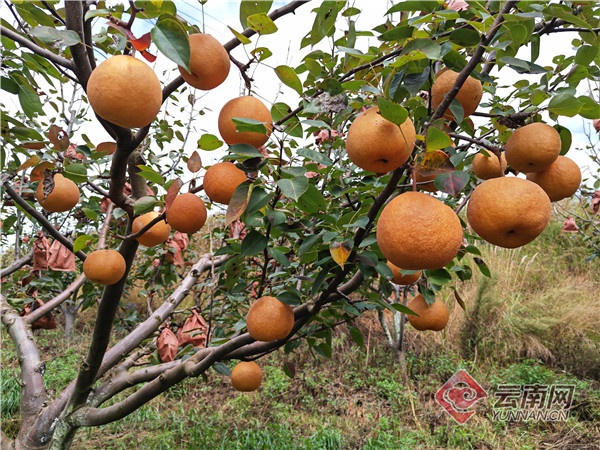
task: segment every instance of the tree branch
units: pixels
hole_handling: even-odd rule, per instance
[[[57,307],[65,301],[69,299],[69,297],[81,287],[87,279],[85,275],[81,274],[62,292],[51,300],[47,302],[43,305],[37,308],[24,317],[25,322],[29,324],[35,323],[39,319],[52,310]]]
[[[74,62],[58,55],[48,50],[43,48],[19,34],[9,29],[4,26],[0,25],[0,35],[4,36],[18,43],[22,46],[27,48],[36,54],[48,60],[57,65],[65,68],[74,72],[75,70],[75,66]]]
[[[488,150],[489,150],[497,156],[504,150],[500,147],[487,143],[480,139],[473,138],[455,133],[451,132],[453,133],[448,133],[448,136],[475,144]]]
[[[123,241],[119,249],[126,262],[126,272],[119,282],[105,287],[99,304],[91,342],[87,357],[80,368],[71,397],[67,406],[67,411],[71,408],[75,409],[85,404],[99,370],[108,345],[115,315],[127,280],[127,275],[131,268],[138,246],[137,241]]]
[[[169,362],[150,366],[131,372],[124,371],[119,373],[103,383],[95,389],[92,405],[97,407],[117,394],[129,388],[141,383],[149,382],[162,375],[165,371],[175,367],[183,363],[182,359]]]
[[[26,255],[10,264],[10,265],[0,270],[0,279],[12,274],[24,266],[32,262],[33,254],[33,250]]]
[[[34,208],[17,193],[7,181],[3,183],[7,194],[32,218],[41,225],[48,233],[50,235],[56,239],[67,248],[71,251],[73,251],[73,243],[59,232],[43,215]],[[84,252],[79,251],[74,254],[83,262],[87,256]]]
[[[132,217],[133,211],[134,201],[124,194],[124,190],[129,156],[135,148],[131,148],[131,143],[130,139],[125,141],[121,139],[117,139],[117,148],[112,158],[110,170],[110,177],[109,198],[115,205],[123,209]]]

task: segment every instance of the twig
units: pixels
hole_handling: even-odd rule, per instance
[[[474,138],[451,132],[452,133],[447,133],[450,137],[466,141],[480,146],[492,152],[497,156],[504,150],[501,148],[485,142],[480,139]]]
[[[167,213],[163,213],[153,219],[147,224],[137,232],[129,234],[125,236],[121,236],[117,235],[116,237],[122,240],[132,240],[136,239],[142,235],[156,224],[165,219]]]
[[[254,58],[250,59],[247,63],[244,64],[239,61],[230,54],[229,53],[229,58],[233,64],[237,66],[244,81],[246,88],[250,91],[252,84],[253,80],[247,73],[250,66],[254,61]]]

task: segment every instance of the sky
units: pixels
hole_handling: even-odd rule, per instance
[[[251,44],[235,48],[231,54],[242,63],[249,59],[249,51],[256,46],[266,46],[273,52],[272,56],[257,66],[253,65],[250,74],[255,80],[253,94],[262,99],[269,108],[275,101],[282,101],[294,107],[299,103],[298,93],[280,82],[273,69],[281,64],[295,67],[300,64],[304,55],[311,51],[310,47],[300,50],[300,40],[310,29],[314,20],[312,10],[320,5],[320,1],[314,1],[300,7],[296,12],[278,19],[276,23],[278,30],[275,34],[253,37]],[[197,25],[224,44],[234,36],[227,26],[243,31],[239,19],[239,1],[209,0],[204,6],[204,14],[199,1],[180,1],[176,2],[179,15],[190,23]],[[236,66],[232,65],[229,77],[222,85],[208,92],[196,91],[196,108],[203,108],[205,114],[194,119],[190,136],[184,149],[185,153],[190,154],[197,149],[196,142],[203,133],[210,133],[218,136],[217,125],[218,112],[226,101],[243,93],[243,82]],[[362,10],[360,15],[353,17],[357,22],[356,30],[369,30],[385,21],[385,13],[391,5],[392,1],[350,0],[350,3]],[[558,123],[569,128],[573,134],[573,144],[568,156],[576,160],[585,172],[590,162],[585,153],[574,149],[586,147],[587,139],[584,133],[584,127],[590,128],[591,121],[576,116],[572,118],[560,117]],[[538,64],[543,65],[551,62],[554,55],[574,52],[571,42],[577,33],[556,33],[543,40]],[[153,66],[159,77],[165,84],[178,74],[175,64],[157,51],[155,47],[150,47],[151,51],[159,56]],[[78,133],[86,133],[95,143],[111,139],[102,128],[85,125]],[[518,80],[527,77],[505,66],[499,74],[503,83],[509,85]],[[199,151],[205,165],[213,164],[226,152],[224,147],[219,151],[210,152]],[[380,45],[375,36],[359,38],[357,48],[365,52],[369,45]],[[137,37],[148,31],[149,24],[133,28]],[[347,28],[344,18],[339,18],[337,35]],[[106,24],[105,19],[97,18],[94,27],[98,28]],[[275,1],[271,11],[287,3],[282,1]],[[322,42],[321,48],[329,51],[328,43]],[[524,59],[528,58],[529,50],[523,48]],[[591,137],[597,139],[598,135],[594,132]],[[173,145],[180,145],[179,141],[174,140]],[[305,75],[299,74],[302,81]],[[535,80],[541,75],[534,75]],[[164,107],[159,114],[164,114]]]

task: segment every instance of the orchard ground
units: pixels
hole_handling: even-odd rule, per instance
[[[508,250],[482,245],[483,255],[493,274],[492,280],[477,274],[473,280],[458,286],[467,308],[463,312],[449,290],[441,296],[450,308],[450,325],[440,333],[416,331],[407,325],[403,366],[387,344],[376,316],[368,314],[356,320],[364,336],[364,346],[357,347],[344,326],[334,333],[333,356],[329,359],[313,355],[304,344],[288,356],[281,350],[260,361],[265,376],[260,390],[248,394],[235,392],[227,377],[210,370],[206,379],[189,380],[119,422],[104,426],[102,432],[83,431],[72,448],[151,449],[302,449],[480,448],[509,449],[566,448],[597,449],[600,435],[600,306],[597,301],[600,278],[596,263],[585,262],[587,250],[577,235],[561,232],[562,222],[554,220],[538,240],[520,249]],[[460,368],[466,369],[491,395],[499,384],[575,384],[575,395],[567,422],[508,422],[493,420],[493,396],[481,401],[474,409],[476,413],[465,425],[459,425],[434,401],[435,392]],[[76,373],[77,363],[86,352],[84,337],[93,323],[94,307],[81,314],[72,341],[65,341],[62,325],[52,331],[37,331],[49,375],[48,388],[60,391]],[[17,431],[19,395],[16,357],[10,346],[3,346],[1,372],[3,429],[10,437]],[[147,306],[131,293],[128,300],[141,311]],[[296,371],[292,379],[284,373],[283,364]],[[3,344],[8,336],[2,331]]]

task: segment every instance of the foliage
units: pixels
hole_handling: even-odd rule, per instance
[[[389,272],[375,239],[377,215],[391,196],[415,188],[411,174],[415,162],[431,151],[444,149],[451,162],[436,179],[437,197],[459,212],[478,181],[471,172],[471,159],[480,148],[497,153],[514,128],[534,119],[560,122],[567,117],[597,118],[600,106],[581,91],[587,81],[598,82],[598,6],[594,3],[471,2],[465,10],[454,11],[441,2],[394,2],[382,23],[371,30],[359,29],[360,9],[344,2],[326,1],[314,6],[312,25],[296,38],[302,60],[294,67],[279,64],[271,70],[292,97],[269,99],[275,130],[263,150],[241,144],[226,148],[217,136],[205,131],[201,95],[184,85],[176,65],[187,66],[191,56],[187,35],[200,31],[197,23],[185,20],[174,1],[91,4],[87,2],[13,2],[8,4],[14,20],[2,20],[2,86],[20,106],[18,110],[2,105],[1,183],[7,196],[2,206],[3,248],[13,247],[16,255],[2,297],[2,320],[21,360],[24,425],[31,428],[24,445],[68,448],[79,428],[103,425],[143,411],[147,402],[189,377],[205,376],[232,359],[260,358],[283,346],[289,356],[305,341],[313,355],[333,357],[332,329],[374,309],[391,308]],[[174,265],[174,244],[140,249],[130,226],[136,214],[169,206],[173,186],[199,193],[204,170],[198,153],[187,152],[195,141],[199,152],[218,151],[246,172],[249,180],[238,187],[221,221],[212,204],[213,220],[196,238],[196,245],[209,251],[185,253],[188,265]],[[136,131],[121,128],[92,115],[84,90],[91,72],[99,60],[122,52],[162,63],[163,108],[153,123]],[[45,390],[41,358],[29,327],[31,319],[17,313],[35,295],[45,299],[48,311],[67,301],[94,310],[95,322],[85,360],[69,380],[60,377],[62,393]],[[417,131],[417,148],[408,162],[389,174],[375,174],[358,169],[345,156],[344,136],[358,111],[379,104],[383,117],[397,124],[410,117]],[[21,281],[34,241],[24,242],[23,233],[33,235],[41,230],[71,249],[80,261],[94,248],[118,248],[128,263],[129,273],[121,281],[102,290],[81,280],[48,271],[28,284]],[[276,21],[306,4],[297,0],[271,11],[271,2],[240,2],[240,33],[230,24],[234,38],[224,45],[240,72],[246,93],[261,97],[260,79],[252,80],[250,68],[270,69],[273,51],[258,42],[279,31]],[[269,294],[295,307],[296,327],[290,338],[270,343],[254,342],[244,331],[249,299]],[[181,348],[175,361],[161,363],[155,355],[157,332],[163,323],[180,326],[189,310],[176,310],[186,302],[200,307],[209,320],[209,349]],[[446,268],[427,271],[417,287],[427,300],[472,278],[475,265],[485,276],[490,274],[479,247],[481,240],[466,232],[466,245]],[[435,111],[428,100],[435,73],[443,66],[479,79],[484,85],[486,111],[464,118],[462,108],[450,95]],[[40,211],[31,195],[47,169],[58,170],[80,186],[82,200],[72,212],[49,215]],[[544,65],[537,62],[554,32],[570,36],[574,50]],[[117,147],[111,155],[90,133],[100,123]],[[246,118],[235,118],[237,130],[264,132],[265,125]],[[325,446],[340,446],[341,436],[321,430],[313,439]],[[239,436],[254,447],[278,445],[267,436]],[[441,117],[448,106],[459,120],[449,128]],[[130,300],[137,296],[146,300],[145,308],[134,309]],[[505,81],[505,74],[516,72],[523,78],[515,83]],[[564,150],[568,150],[569,130],[561,126]],[[243,232],[233,234],[229,225],[242,226]],[[315,142],[312,134],[324,131],[325,137]],[[356,328],[352,340],[365,343]],[[140,35],[137,24],[151,31]],[[338,248],[349,250],[340,260]]]

